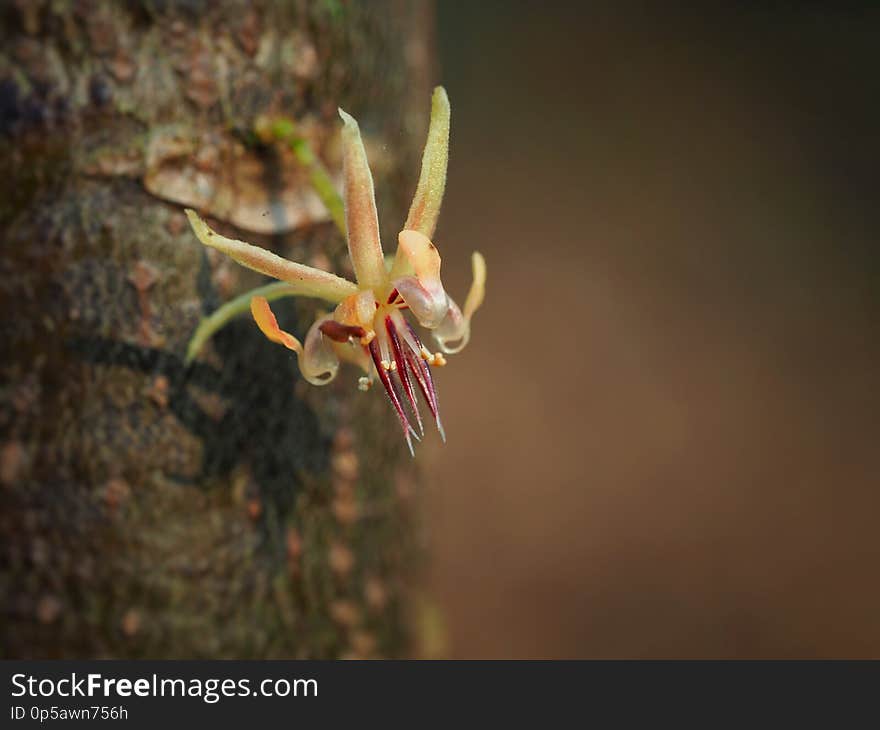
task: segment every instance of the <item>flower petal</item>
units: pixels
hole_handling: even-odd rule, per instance
[[[439,325],[445,316],[447,309],[447,296],[440,280],[440,257],[436,248],[424,234],[413,230],[400,231],[398,251],[392,273],[402,271],[412,274],[393,279],[393,284],[422,326],[430,329]]]
[[[327,316],[318,319],[308,331],[304,345],[294,336],[280,328],[266,298],[257,296],[251,299],[251,312],[258,326],[265,336],[272,341],[281,344],[297,353],[300,370],[307,381],[315,385],[325,385],[334,379],[339,367],[339,359],[333,348],[325,341],[320,328],[322,323],[331,317]]]
[[[370,290],[362,290],[356,294],[349,296],[338,305],[334,314],[334,319],[339,322],[348,325],[360,326],[368,333],[373,331],[373,322],[376,312],[376,302],[374,293]]]
[[[421,172],[417,187],[404,228],[418,231],[430,238],[434,233],[445,189],[447,168],[450,121],[450,105],[445,89],[438,86],[433,92],[431,118],[426,143],[423,154]]]
[[[340,362],[333,342],[325,338],[320,328],[321,324],[325,321],[331,319],[330,314],[316,320],[307,333],[302,354],[299,359],[300,370],[307,381],[314,385],[324,385],[330,382],[336,377]]]
[[[463,313],[452,299],[448,298],[448,309],[442,322],[432,333],[435,339],[444,353],[451,354],[459,352],[468,344],[470,337],[470,321],[474,313],[481,305],[485,297],[486,267],[485,260],[479,252],[473,252],[472,259],[473,281],[465,302],[465,307]]]
[[[350,255],[358,283],[364,287],[376,286],[384,280],[386,273],[380,238],[373,182],[357,121],[340,108],[339,113],[344,123],[342,134],[344,193],[348,245]]]
[[[299,354],[303,352],[302,345],[297,338],[285,331],[281,330],[266,298],[262,296],[253,296],[250,305],[252,315],[261,332],[270,340],[276,343],[281,344]]]
[[[229,256],[243,266],[283,281],[296,288],[299,294],[316,297],[333,302],[338,302],[358,290],[355,284],[328,272],[289,261],[263,248],[222,236],[214,231],[191,209],[185,209],[193,230],[199,240],[205,245],[216,249]]]

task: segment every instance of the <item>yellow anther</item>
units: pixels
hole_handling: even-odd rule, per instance
[[[420,356],[430,365],[441,367],[447,364],[447,362],[443,354],[438,352],[433,354],[426,348],[422,345],[420,352]]]

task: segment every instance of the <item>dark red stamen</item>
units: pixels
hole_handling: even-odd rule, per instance
[[[395,287],[391,292],[387,300],[387,304],[392,304],[399,296],[398,290]]]
[[[410,433],[415,433],[402,406],[399,396],[389,376],[389,374],[382,365],[381,360],[381,355],[377,341],[374,339],[369,346],[369,350],[379,377],[403,427],[408,446],[412,453],[413,449],[410,437]]]
[[[407,356],[411,371],[415,377],[432,414],[439,426],[439,410],[437,396],[429,366],[419,354],[407,351]],[[417,347],[421,350],[422,344],[417,334],[410,324],[406,322],[410,334]]]
[[[350,337],[362,338],[365,334],[364,327],[347,325],[328,319],[319,326],[320,331],[325,335],[331,339],[338,342],[347,342]]]
[[[405,357],[395,325],[390,316],[386,316],[385,321],[386,329],[390,340],[399,378],[410,405],[410,409],[415,416],[421,433],[424,434],[424,428],[415,395],[410,373],[409,363]]]

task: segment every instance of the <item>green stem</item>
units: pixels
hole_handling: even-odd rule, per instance
[[[262,124],[264,134],[277,141],[288,145],[301,165],[305,168],[312,186],[326,208],[341,234],[346,237],[344,202],[336,189],[328,172],[305,138],[298,134],[295,123],[288,118],[281,117],[271,121],[257,122],[258,126]]]
[[[295,289],[285,282],[277,282],[255,288],[225,303],[207,317],[202,319],[188,345],[184,363],[189,364],[197,355],[207,341],[233,318],[249,311],[251,298],[255,296],[263,296],[269,301],[296,294]]]
[[[327,209],[332,219],[344,238],[346,234],[345,212],[343,200],[337,191],[329,174],[326,169],[314,153],[306,140],[301,138],[292,138],[289,142],[289,146],[301,164],[306,168],[313,188]]]

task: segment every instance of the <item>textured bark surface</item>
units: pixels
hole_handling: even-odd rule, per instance
[[[245,317],[218,334],[192,368],[182,364],[186,343],[201,316],[222,301],[261,282],[261,278],[204,252],[185,223],[181,203],[195,205],[220,229],[299,260],[350,274],[342,241],[288,155],[256,144],[252,123],[262,113],[284,114],[297,121],[331,171],[337,171],[338,104],[360,117],[376,179],[383,232],[396,233],[415,182],[429,104],[428,37],[430,15],[422,2],[348,3],[339,1],[271,3],[152,0],[122,3],[70,1],[5,3],[0,24],[0,228],[3,238],[0,281],[4,349],[0,395],[0,592],[3,596],[4,657],[317,657],[408,654],[407,588],[415,552],[411,513],[411,467],[393,418],[379,393],[358,394],[352,370],[320,390],[301,381],[290,353],[267,342]],[[310,300],[277,302],[278,317],[301,336],[319,306]]]

